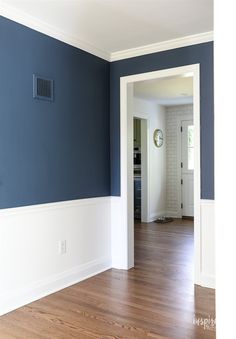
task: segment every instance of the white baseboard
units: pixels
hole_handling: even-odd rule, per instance
[[[110,207],[110,196],[98,198],[84,199],[0,210],[0,237],[1,241],[0,252],[0,315],[5,313],[78,282],[105,270],[111,268],[111,230]],[[59,254],[59,242],[66,239],[66,254]]]
[[[167,217],[178,218],[182,218],[182,215],[178,213],[180,212],[176,211],[167,210],[165,213],[165,214]]]
[[[32,302],[56,292],[86,279],[102,272],[111,268],[111,258],[102,258],[85,264],[80,265],[69,270],[49,277],[43,280],[36,282],[21,289],[13,291],[9,293],[0,296],[1,301],[0,310],[0,316],[16,309]]]
[[[166,211],[158,211],[160,212],[156,212],[151,214],[150,215],[148,219],[148,222],[152,222],[156,220],[158,218],[166,215],[165,212]]]
[[[175,218],[180,218],[182,217],[178,212],[174,211],[159,211],[161,212],[152,213],[149,218],[148,221],[148,222],[152,222],[156,220],[158,218],[163,216]]]

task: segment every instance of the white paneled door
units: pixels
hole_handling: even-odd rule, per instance
[[[194,129],[193,120],[183,120],[181,124],[181,171],[182,195],[182,216],[188,216],[193,217],[194,215],[194,156]]]

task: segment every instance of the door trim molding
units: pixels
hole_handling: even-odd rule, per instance
[[[195,146],[194,159],[195,163],[194,180],[194,266],[194,282],[201,285],[201,231],[200,224],[201,220],[200,207],[200,64],[193,64],[179,67],[144,73],[126,76],[120,78],[120,137],[120,147],[121,169],[121,202],[120,211],[122,214],[120,232],[120,240],[121,238],[124,246],[120,246],[120,251],[125,249],[125,253],[116,253],[117,256],[123,256],[122,268],[127,269],[134,266],[134,243],[133,239],[134,235],[134,228],[132,215],[133,209],[128,207],[133,205],[128,201],[132,195],[130,191],[129,178],[131,171],[130,167],[127,165],[131,163],[129,157],[131,145],[129,141],[128,126],[128,109],[127,105],[128,101],[128,92],[133,93],[129,89],[134,82],[179,75],[191,72],[193,75],[193,117],[195,129]]]

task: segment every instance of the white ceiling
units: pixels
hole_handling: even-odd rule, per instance
[[[167,106],[187,104],[193,103],[193,78],[191,74],[186,74],[186,75],[175,77],[171,77],[162,79],[158,79],[136,82],[134,85],[134,93],[135,97],[136,97],[148,100],[152,100],[162,105]]]
[[[66,35],[72,39],[77,39],[103,52],[108,54],[151,44],[159,43],[170,40],[212,31],[213,29],[213,0],[0,0],[3,7],[7,6],[12,9],[18,11],[17,16],[20,22],[24,14],[28,15],[27,20],[34,19],[39,23],[55,29],[55,32]]]

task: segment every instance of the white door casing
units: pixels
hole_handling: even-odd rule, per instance
[[[133,215],[133,182],[132,173],[133,135],[130,123],[133,119],[133,114],[131,110],[131,103],[132,99],[130,96],[133,92],[130,88],[134,82],[172,76],[182,75],[186,73],[192,73],[193,77],[193,112],[195,131],[195,139],[194,162],[195,166],[194,175],[194,260],[194,282],[201,285],[201,254],[200,202],[200,85],[200,64],[191,65],[144,73],[127,76],[120,78],[120,148],[121,170],[121,194],[119,208],[117,207],[120,217],[120,223],[119,230],[116,229],[116,238],[119,234],[120,247],[117,243],[116,249],[118,250],[113,255],[119,262],[119,268],[130,268],[134,266]]]

